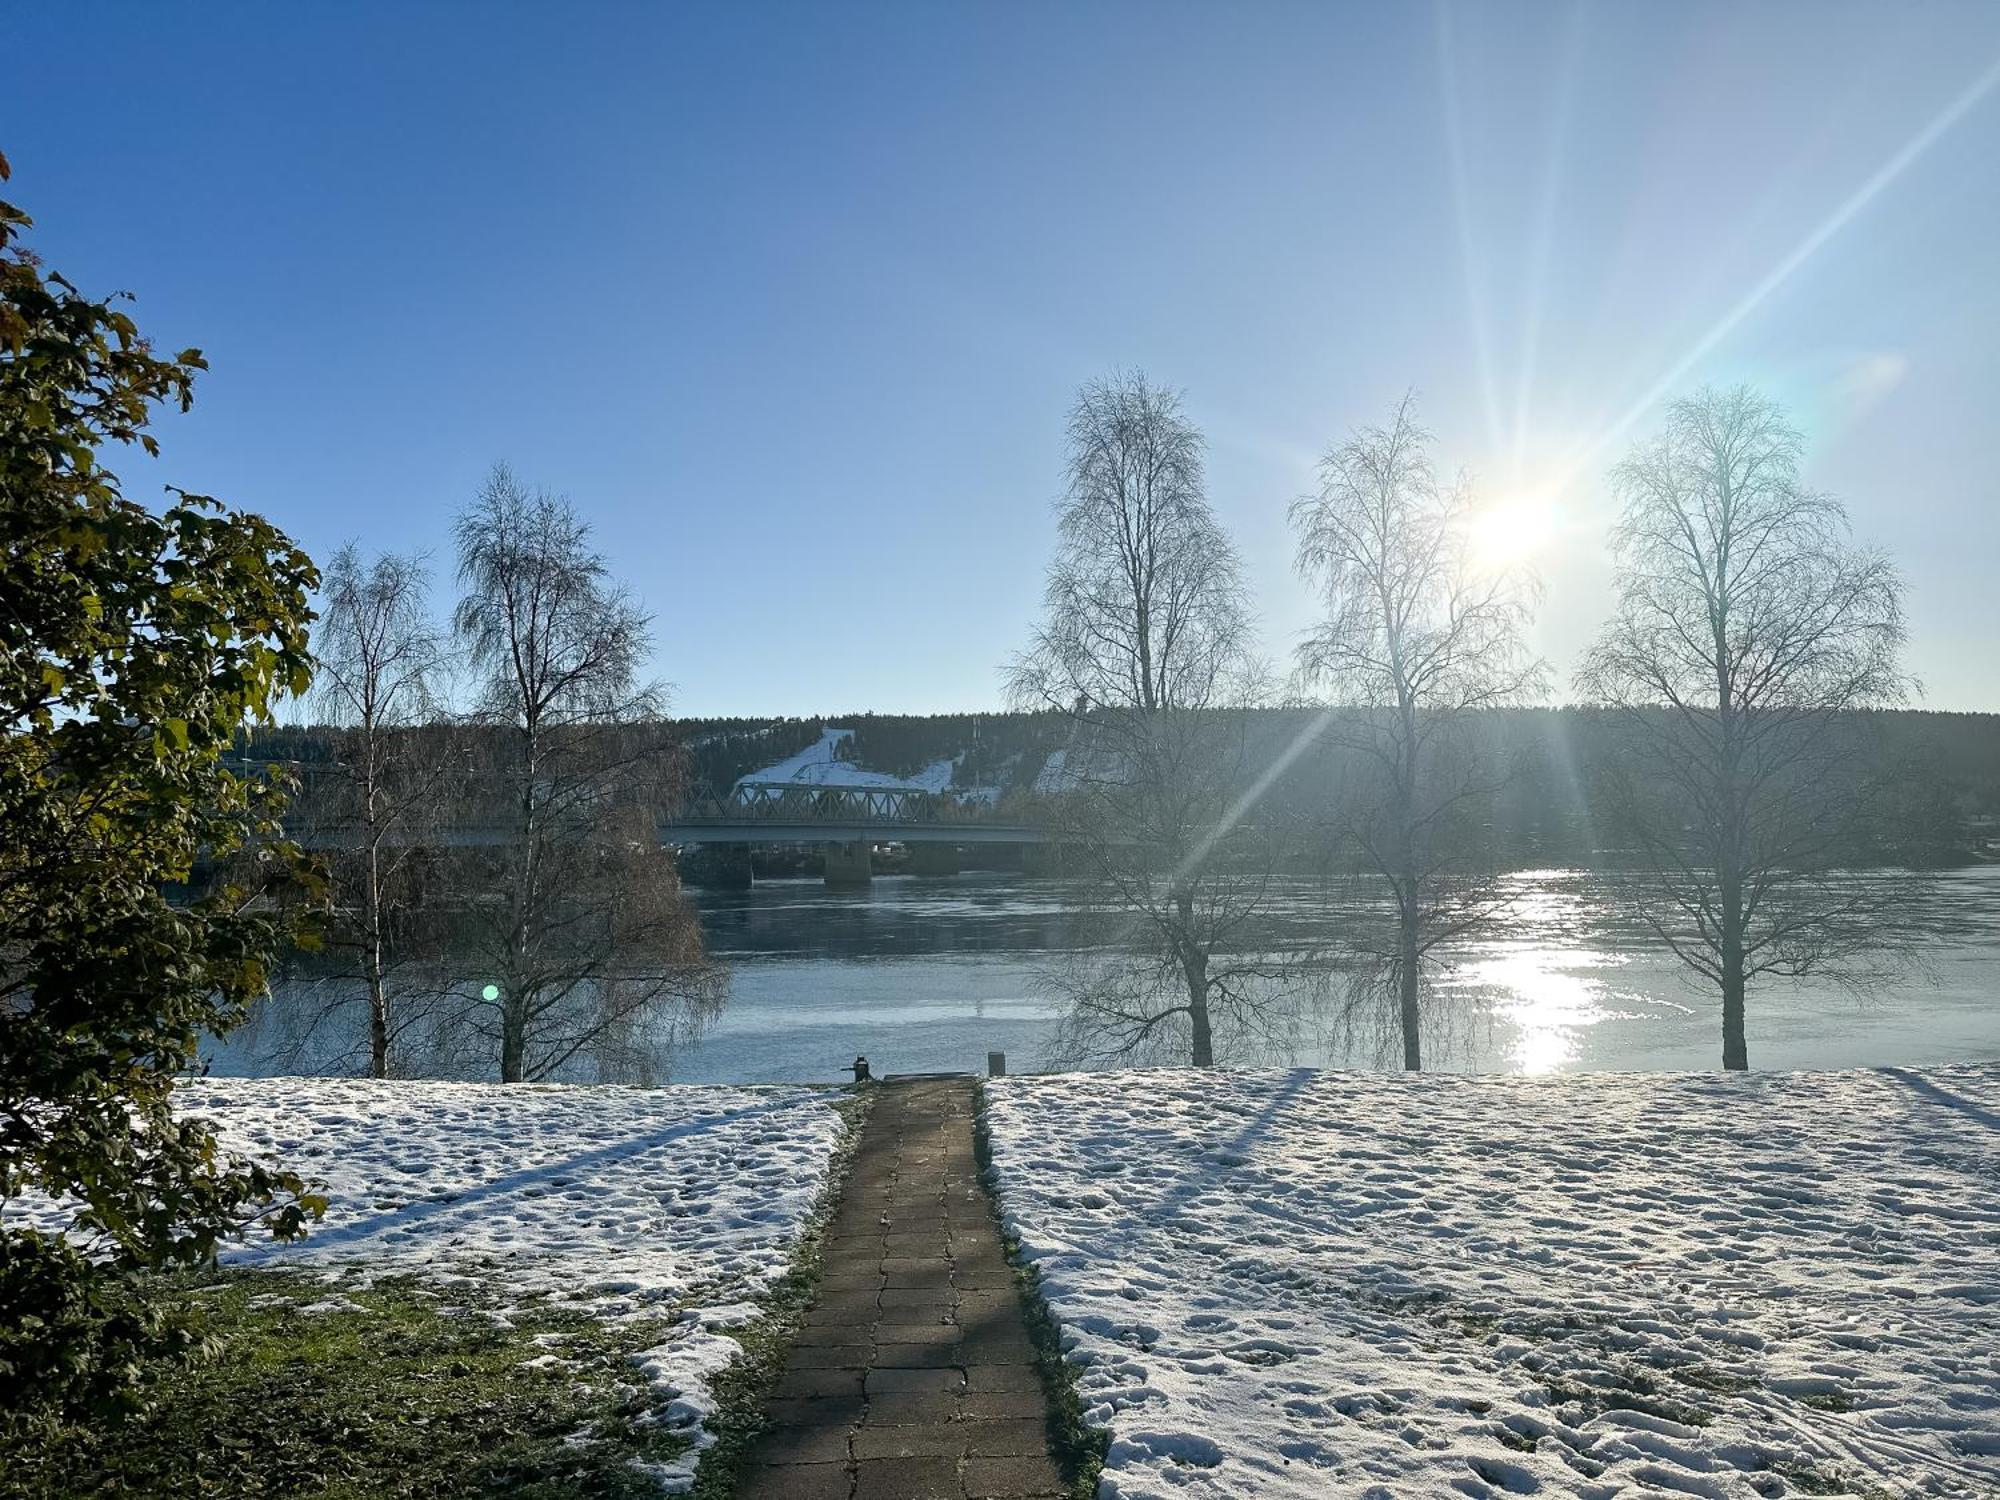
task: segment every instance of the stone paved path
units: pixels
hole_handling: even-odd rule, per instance
[[[1058,1496],[1063,1485],[1046,1447],[1045,1402],[1013,1279],[1000,1245],[991,1201],[978,1177],[973,1148],[974,1083],[970,1080],[924,1080],[882,1085],[861,1139],[840,1206],[829,1228],[819,1304],[809,1313],[769,1407],[772,1427],[751,1454],[739,1482],[736,1500],[952,1500]]]

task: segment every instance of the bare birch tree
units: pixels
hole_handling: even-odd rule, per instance
[[[481,1032],[496,1044],[503,1081],[545,1078],[591,1048],[602,1076],[648,1077],[651,1058],[711,1018],[727,993],[726,975],[703,954],[699,926],[682,894],[673,857],[657,840],[657,819],[678,794],[683,767],[657,691],[638,680],[648,648],[648,619],[610,580],[584,523],[564,499],[529,489],[500,465],[456,524],[462,599],[453,618],[472,663],[485,677],[477,717],[496,732],[481,737],[492,763],[484,769],[502,835],[492,852],[494,901],[483,907],[484,944],[497,975],[473,1002]]]
[[[428,825],[442,791],[445,768],[441,739],[417,727],[438,714],[436,687],[446,648],[428,613],[428,576],[420,559],[386,552],[366,563],[351,542],[336,553],[323,576],[320,618],[313,634],[316,665],[312,703],[322,721],[340,728],[331,761],[315,775],[303,808],[334,838],[330,856],[335,917],[330,944],[352,955],[352,968],[329,976],[335,986],[360,981],[367,1005],[368,1073],[388,1077],[393,1041],[409,1020],[395,976],[408,957],[413,926],[420,918],[412,877],[423,857],[420,835]],[[349,1002],[336,998],[331,1010],[344,1010]]]
[[[1467,730],[1474,715],[1518,701],[1538,684],[1543,670],[1521,643],[1532,605],[1531,583],[1513,571],[1482,569],[1469,553],[1467,524],[1476,499],[1466,478],[1440,483],[1428,454],[1432,436],[1416,422],[1413,397],[1405,397],[1388,426],[1360,429],[1321,460],[1319,492],[1293,504],[1298,569],[1319,589],[1325,614],[1298,650],[1301,677],[1333,699],[1323,732],[1346,749],[1347,785],[1334,789],[1330,826],[1337,839],[1353,845],[1389,895],[1393,922],[1382,935],[1351,927],[1346,936],[1363,957],[1343,1009],[1346,1022],[1384,1016],[1407,1069],[1421,1069],[1431,975],[1439,948],[1492,922],[1498,908],[1491,883],[1469,866],[1463,820],[1508,774],[1477,758]]]
[[[1179,1056],[1199,1067],[1216,1062],[1218,1030],[1251,1034],[1271,1024],[1275,964],[1255,950],[1253,918],[1270,894],[1271,861],[1237,804],[1245,785],[1245,713],[1257,681],[1248,604],[1237,555],[1205,497],[1202,436],[1184,415],[1179,396],[1133,372],[1091,383],[1081,390],[1068,422],[1068,480],[1041,627],[1010,669],[1009,694],[1019,708],[1061,712],[1071,723],[1056,795],[1070,871],[1081,878],[1084,951],[1047,977],[1069,1012],[1057,1045],[1066,1055]]]
[[[1747,1068],[1746,992],[1759,977],[1814,974],[1863,982],[1879,974],[1900,942],[1892,912],[1920,883],[1858,879],[1849,867],[1873,856],[1881,786],[1870,774],[1862,711],[1904,702],[1911,683],[1898,664],[1904,636],[1900,580],[1884,555],[1850,544],[1844,508],[1800,483],[1801,437],[1774,403],[1749,389],[1706,390],[1670,406],[1664,432],[1638,447],[1612,474],[1625,510],[1613,538],[1619,560],[1616,612],[1578,671],[1578,688],[1628,721],[1609,783],[1620,818],[1646,869],[1632,889],[1642,917],[1688,968],[1721,994],[1723,1067]]]

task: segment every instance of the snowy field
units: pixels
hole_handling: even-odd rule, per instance
[[[1814,1074],[1592,1075],[1539,1079],[1292,1072],[1069,1075],[990,1082],[987,1107],[1004,1216],[1040,1269],[1092,1422],[1112,1432],[1101,1497],[1248,1497],[1609,1496],[2000,1495],[2000,1065]]]
[[[707,1379],[740,1351],[722,1329],[742,1320],[751,1301],[784,1270],[793,1244],[822,1190],[842,1122],[820,1094],[806,1089],[691,1088],[637,1089],[309,1079],[229,1080],[190,1083],[176,1093],[182,1110],[214,1121],[226,1146],[245,1154],[270,1157],[327,1185],[332,1207],[310,1239],[299,1245],[227,1251],[225,1263],[420,1274],[444,1286],[465,1276],[510,1295],[554,1294],[610,1319],[684,1307],[675,1336],[647,1354],[644,1367],[671,1424],[693,1442],[688,1452],[660,1474],[668,1488],[685,1488],[704,1441],[700,1423],[711,1409]]]

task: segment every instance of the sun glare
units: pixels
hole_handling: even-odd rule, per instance
[[[1555,502],[1544,495],[1527,494],[1505,497],[1482,505],[1472,513],[1467,523],[1472,559],[1480,569],[1497,571],[1530,563],[1546,548],[1556,532]]]

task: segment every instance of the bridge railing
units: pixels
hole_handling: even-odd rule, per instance
[[[967,819],[967,809],[923,789],[852,786],[825,786],[788,782],[738,782],[727,794],[698,790],[669,821],[676,825],[690,826],[705,823],[795,823],[816,821],[926,824]]]

